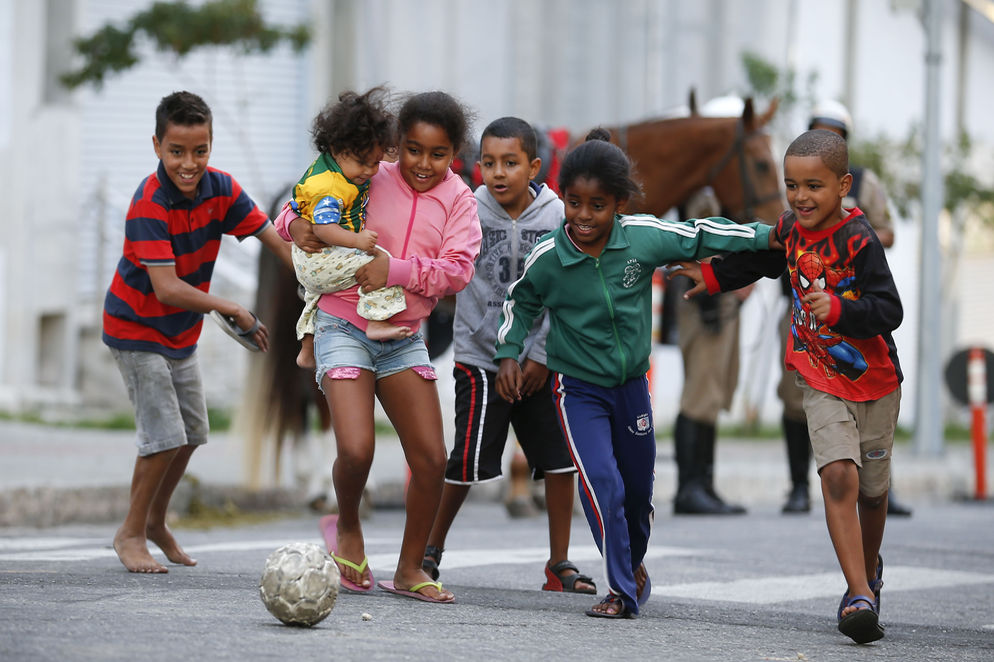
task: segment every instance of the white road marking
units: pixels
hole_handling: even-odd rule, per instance
[[[23,539],[41,541],[47,540],[60,541],[57,543],[35,545],[45,549],[4,553],[0,553],[0,561],[18,561],[22,562],[41,561],[83,561],[104,558],[115,558],[116,554],[109,541],[98,547],[84,547],[70,548],[74,544],[91,544],[99,539],[72,539],[68,538],[56,539]],[[185,552],[193,556],[201,553],[264,550],[272,551],[292,541],[287,539],[269,540],[233,541],[196,545],[183,546]],[[367,544],[378,544],[395,542],[391,539],[380,539],[372,538],[367,540]],[[149,549],[153,556],[162,556],[161,552],[154,544],[150,544]],[[25,549],[28,545],[10,545],[7,549]],[[323,540],[316,538],[308,541],[323,546]],[[53,549],[56,547],[66,547],[63,549]],[[0,545],[0,550],[6,548]]]
[[[38,537],[34,538],[23,537],[25,538],[0,538],[0,551],[21,550],[54,549],[62,547],[70,547],[76,545],[92,545],[104,542],[103,538]]]
[[[490,566],[502,564],[542,564],[549,560],[549,547],[519,548],[510,549],[446,550],[443,559],[443,571],[457,568]],[[660,546],[651,546],[646,553],[645,559],[680,556],[703,555],[703,550]],[[570,547],[570,560],[575,562],[592,561],[601,561],[601,556],[596,547],[586,545]],[[370,554],[370,567],[395,568],[399,558],[397,553]]]
[[[668,597],[755,604],[768,604],[840,596],[845,589],[841,571],[797,575],[760,577],[666,585],[659,576],[653,578],[653,600]],[[109,542],[96,546],[103,539],[85,538],[0,538],[0,561],[27,562],[49,561],[70,562],[117,557]],[[885,571],[885,592],[928,589],[994,583],[994,574],[988,574],[907,566],[888,566]],[[548,557],[548,547],[460,550],[445,551],[444,570],[505,564],[532,564],[545,562]],[[287,539],[232,541],[186,546],[185,551],[191,555],[260,550],[271,551],[291,541]],[[686,556],[708,556],[709,550],[650,545],[646,559]],[[592,545],[577,545],[571,549],[570,556],[574,562],[602,561],[599,552]],[[371,553],[370,566],[383,571],[397,566],[398,553]],[[399,545],[399,540],[391,537],[366,540],[368,545]],[[162,556],[157,547],[150,545],[153,556]],[[323,541],[316,535],[310,542],[323,545]]]
[[[757,604],[767,604],[834,596],[841,597],[846,587],[842,574],[838,572],[741,579],[724,582],[705,582],[670,585],[658,585],[653,581],[653,597],[664,596]],[[948,588],[959,585],[974,585],[980,583],[994,583],[994,575],[917,567],[886,565],[884,579],[884,592],[938,588]]]

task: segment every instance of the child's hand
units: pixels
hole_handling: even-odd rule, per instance
[[[354,247],[367,253],[373,255],[376,247],[378,234],[374,231],[364,229],[357,233],[355,245]]]
[[[374,259],[360,267],[356,271],[355,278],[363,293],[367,293],[385,287],[387,283],[387,279],[389,271],[389,257],[384,251],[375,251]]]
[[[251,328],[256,322],[256,318],[251,311],[243,307],[239,307],[238,311],[233,317],[236,324],[242,331],[246,331]],[[258,330],[252,337],[262,352],[268,351],[269,345],[268,328],[260,321]]]
[[[824,291],[817,281],[812,283],[812,287],[810,293],[802,297],[801,301],[804,303],[819,322],[824,322],[827,318],[831,311],[831,304],[832,296]]]
[[[772,250],[782,251],[785,250],[785,246],[778,240],[774,231],[771,231],[768,236],[768,241],[769,249]]]
[[[683,299],[689,299],[707,290],[700,267],[700,263],[693,261],[680,261],[667,266],[665,270],[667,280],[671,280],[676,276],[685,276],[691,279],[695,285],[683,295]]]
[[[298,217],[288,224],[287,230],[296,245],[305,252],[310,253],[318,253],[325,247],[325,243],[320,240],[314,232],[313,225],[305,219]]]
[[[498,372],[496,387],[498,395],[510,403],[521,400],[521,386],[523,379],[521,370],[517,360],[510,358],[505,358],[501,360]]]
[[[537,392],[545,385],[549,372],[547,366],[527,358],[524,363],[522,373],[521,393],[522,397],[528,397]]]

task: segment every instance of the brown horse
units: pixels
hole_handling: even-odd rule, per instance
[[[778,176],[767,133],[763,132],[776,110],[775,100],[763,115],[755,114],[751,98],[746,100],[741,117],[714,118],[698,116],[692,92],[690,117],[652,120],[610,129],[613,141],[627,151],[643,184],[643,198],[632,201],[629,210],[661,215],[685,202],[690,195],[702,187],[712,186],[726,216],[742,222],[758,218],[773,224],[783,209]],[[271,329],[271,351],[262,355],[254,355],[239,426],[248,443],[247,457],[251,484],[258,484],[262,465],[271,465],[277,479],[283,444],[288,437],[295,442],[302,439],[311,423],[310,409],[314,409],[323,434],[331,428],[326,405],[315,386],[312,374],[297,367],[294,360],[299,348],[293,331],[302,306],[293,274],[277,262],[268,251],[260,251],[259,285],[255,310]],[[429,332],[430,353],[436,357],[444,348],[430,341],[430,337],[444,337],[446,325],[451,340],[451,310],[440,305],[429,324],[444,329],[440,335]],[[463,176],[470,182],[474,155],[463,155]],[[271,214],[277,213],[285,197],[275,200]],[[547,176],[554,180],[558,168],[552,167]],[[563,155],[551,153],[550,164]],[[437,321],[447,315],[447,324]]]
[[[774,224],[783,208],[778,172],[770,146],[770,137],[764,130],[778,107],[775,99],[763,115],[755,114],[752,99],[745,99],[743,114],[738,118],[702,117],[697,112],[695,98],[691,92],[689,117],[646,121],[624,127],[610,129],[612,140],[627,152],[643,185],[642,200],[633,200],[629,209],[659,216],[682,204],[698,189],[711,186],[722,205],[723,215],[741,222],[759,219]]]
[[[258,284],[254,311],[267,325],[270,335],[270,350],[264,354],[251,354],[247,382],[239,415],[235,422],[236,431],[246,444],[246,471],[249,485],[256,488],[263,482],[279,482],[284,443],[288,439],[295,444],[303,442],[310,428],[317,426],[322,434],[327,434],[331,426],[330,411],[314,380],[312,372],[299,368],[294,361],[300,345],[296,338],[296,321],[303,309],[303,303],[297,294],[298,284],[295,275],[269,251],[262,250],[259,259]],[[290,195],[289,189],[274,199],[270,206],[270,218],[274,218]]]

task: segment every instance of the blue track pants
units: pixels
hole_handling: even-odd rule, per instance
[[[601,552],[610,591],[620,596],[628,609],[637,614],[635,572],[641,564],[647,548],[653,517],[652,495],[656,446],[648,384],[644,376],[629,381],[619,387],[607,388],[556,373],[553,386],[558,415],[579,475],[578,486],[582,505],[594,540]]]

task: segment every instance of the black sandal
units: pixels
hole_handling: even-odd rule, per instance
[[[433,581],[437,581],[439,574],[439,566],[441,559],[443,550],[441,548],[429,545],[426,548],[422,565],[422,569],[431,577]]]
[[[613,613],[602,611],[598,611],[592,608],[585,612],[588,616],[604,618],[619,619],[631,619],[636,617],[624,604],[620,596],[610,593],[597,605],[618,605],[619,609],[618,613]]]
[[[548,581],[543,585],[542,590],[560,592],[570,592],[588,594],[597,594],[597,589],[591,577],[580,574],[577,566],[567,559],[550,566],[548,562],[544,570]],[[590,584],[591,588],[581,590],[576,588],[577,582]],[[574,574],[562,575],[565,570],[573,570]]]

